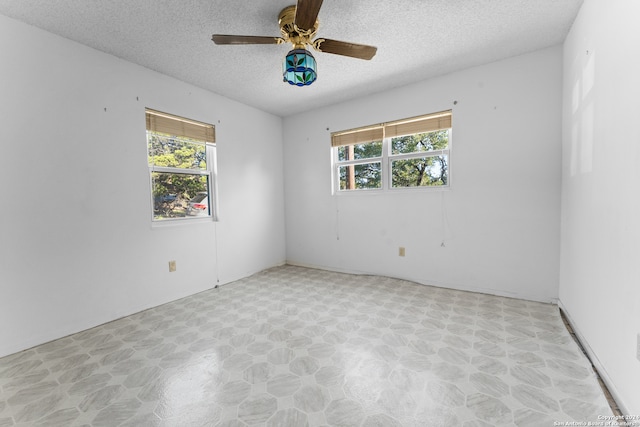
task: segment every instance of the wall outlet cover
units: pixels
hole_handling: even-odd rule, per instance
[[[169,272],[175,272],[176,270],[176,261],[169,261]]]

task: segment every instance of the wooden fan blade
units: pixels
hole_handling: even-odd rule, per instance
[[[323,0],[298,0],[297,3],[294,24],[300,29],[305,30],[309,30],[313,29]]]
[[[212,35],[212,40],[215,44],[222,45],[233,45],[256,44],[279,44],[285,41],[279,37],[257,36],[226,35],[216,34]]]
[[[316,39],[313,43],[313,47],[320,52],[335,54],[362,59],[369,60],[376,54],[377,48],[373,46],[363,45],[329,39]]]

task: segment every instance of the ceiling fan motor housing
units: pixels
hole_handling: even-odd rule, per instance
[[[318,29],[319,23],[317,20],[312,28],[308,29],[300,29],[295,24],[296,5],[292,5],[287,7],[280,12],[278,20],[280,31],[284,40],[293,44],[294,49],[304,49],[307,44],[312,44],[312,40],[315,36]]]

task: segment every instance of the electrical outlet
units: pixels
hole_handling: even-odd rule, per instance
[[[399,247],[399,255],[400,257],[404,257],[405,255],[405,247]]]
[[[169,262],[169,272],[175,272],[176,270],[176,261],[174,260],[170,261]]]
[[[640,333],[638,333],[637,336],[637,343],[636,356],[639,361],[640,361]]]

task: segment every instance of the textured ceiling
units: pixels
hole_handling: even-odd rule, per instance
[[[279,11],[295,1],[289,0],[0,0],[0,13],[94,48],[211,91],[283,117],[371,93],[562,43],[583,0],[358,0],[325,0],[319,15],[318,37],[322,37],[377,46],[378,53],[370,62],[323,53],[315,54],[318,64],[318,79],[312,86],[300,88],[283,83],[281,75],[282,60],[291,45],[216,46],[210,40],[212,33],[272,36],[279,36],[277,18]]]

